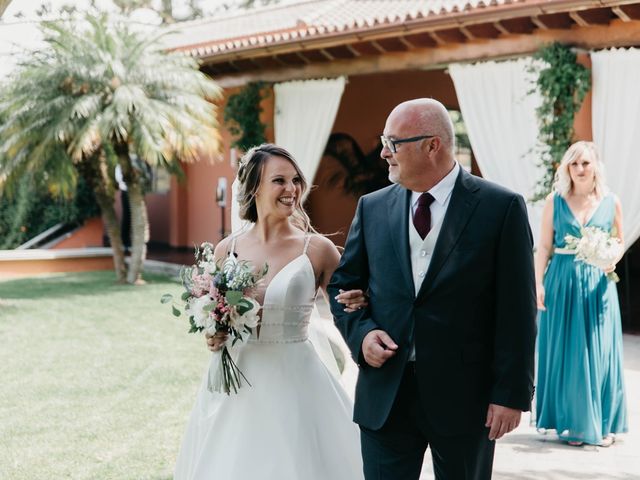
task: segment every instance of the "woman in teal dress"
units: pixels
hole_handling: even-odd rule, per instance
[[[565,235],[580,237],[582,227],[597,227],[622,240],[622,213],[619,200],[606,189],[602,170],[594,144],[590,142],[577,142],[567,150],[557,171],[554,192],[549,195],[544,206],[540,240],[536,255],[536,279],[539,314],[538,363],[536,398],[537,428],[542,429],[555,429],[562,440],[576,446],[586,444],[609,446],[615,439],[615,434],[627,431],[627,420],[623,371],[623,357],[620,309],[615,283],[606,276],[613,271],[623,252],[604,270],[575,259],[575,254],[566,246]]]

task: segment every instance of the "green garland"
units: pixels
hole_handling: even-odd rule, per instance
[[[237,147],[244,151],[246,151],[253,146],[267,142],[265,134],[266,124],[262,123],[260,119],[260,113],[263,111],[260,105],[261,101],[268,95],[264,91],[266,84],[263,82],[254,82],[248,84],[238,93],[230,97],[224,110],[224,120],[231,134],[237,137],[232,144],[233,147]]]
[[[591,86],[590,70],[576,62],[577,55],[571,47],[558,43],[554,43],[539,50],[534,57],[539,62],[534,62],[533,71],[538,74],[536,85],[543,98],[543,102],[537,110],[539,129],[539,141],[542,146],[540,165],[543,170],[542,178],[537,182],[532,200],[537,201],[545,198],[551,191],[554,179],[555,172],[565,152],[572,142],[574,131],[573,127],[574,117]]]

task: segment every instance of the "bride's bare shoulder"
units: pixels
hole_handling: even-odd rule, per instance
[[[310,234],[309,247],[316,249],[321,252],[337,251],[337,248],[333,242],[328,238],[323,235],[319,234]]]
[[[335,264],[339,261],[340,254],[335,244],[328,238],[319,234],[312,234],[309,242],[309,246],[307,250],[308,254],[312,260],[315,259],[315,263],[323,270],[326,268],[335,268]]]
[[[226,256],[229,250],[232,240],[232,236],[228,236],[219,241],[216,245],[214,251],[214,258],[221,258]]]

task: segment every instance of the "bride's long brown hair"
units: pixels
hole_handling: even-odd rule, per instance
[[[308,189],[308,183],[299,166],[291,154],[286,150],[273,144],[267,143],[250,148],[240,160],[237,176],[239,183],[239,189],[237,198],[240,209],[239,214],[241,219],[254,223],[258,220],[255,195],[260,185],[264,165],[269,158],[276,156],[284,158],[292,164],[301,180],[301,195],[296,201],[295,210],[291,218],[292,224],[305,232],[315,232],[312,226],[308,215],[302,206],[301,201]]]

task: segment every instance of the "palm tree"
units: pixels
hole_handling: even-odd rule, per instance
[[[160,48],[160,35],[142,35],[119,23],[110,23],[104,13],[87,17],[81,22],[43,23],[46,47],[30,56],[19,68],[1,95],[0,116],[8,120],[0,128],[0,187],[9,190],[26,172],[41,171],[46,186],[62,194],[72,191],[80,174],[94,190],[114,252],[114,263],[119,281],[139,282],[148,238],[148,224],[140,169],[134,167],[132,156],[152,166],[165,168],[175,174],[181,174],[180,161],[188,162],[215,155],[219,146],[215,106],[209,101],[220,96],[220,88],[200,71],[195,60],[180,53],[165,53]],[[119,229],[113,205],[115,192],[113,174],[116,163],[120,165],[130,198],[132,227],[132,260],[127,273]]]

